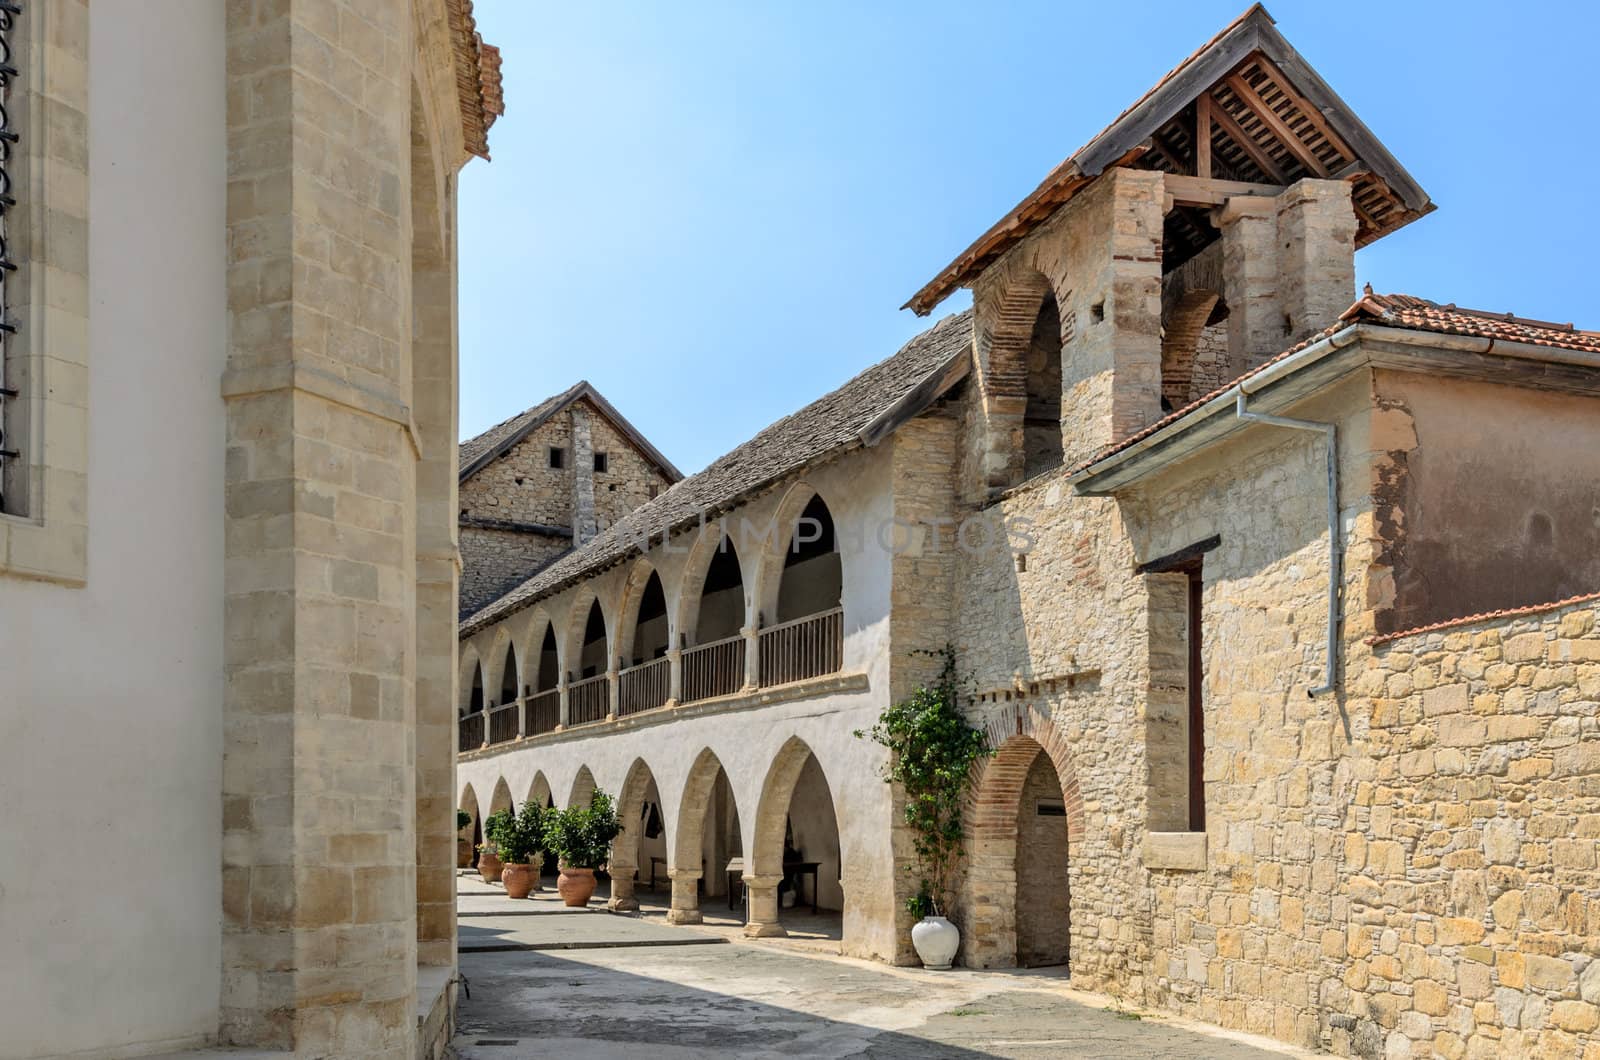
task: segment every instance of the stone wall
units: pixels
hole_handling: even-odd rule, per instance
[[[463,514],[470,517],[506,520],[571,528],[573,524],[574,474],[570,415],[565,409],[548,420],[502,456],[483,467],[459,485],[459,503]],[[561,469],[549,467],[549,449],[561,447],[567,456]]]
[[[464,521],[458,530],[462,569],[460,588],[461,613],[468,614],[488,604],[554,558],[573,547],[570,536],[487,525],[477,521]]]
[[[1600,1052],[1600,880],[1600,603],[1592,599],[1560,608],[1403,636],[1372,648],[1366,670],[1354,683],[1352,709],[1370,713],[1369,754],[1351,763],[1354,788],[1348,805],[1338,898],[1348,909],[1348,925],[1321,940],[1344,968],[1320,987],[1333,1016],[1332,1047],[1358,1055],[1585,1056]]]
[[[595,413],[590,416],[591,447],[595,453],[606,453],[608,469],[593,472],[595,516],[598,530],[603,530],[672,485],[605,417]]]

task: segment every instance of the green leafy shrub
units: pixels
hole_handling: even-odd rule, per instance
[[[545,813],[543,828],[544,842],[543,849],[555,854],[565,867],[597,869],[608,861],[612,841],[623,830],[610,796],[597,789],[587,807],[572,807],[558,811],[552,810]]]
[[[497,839],[497,849],[501,860],[509,864],[529,864],[535,861],[543,846],[547,811],[529,799],[515,816],[511,816],[499,832]]]
[[[458,809],[457,814],[457,830],[460,831],[471,825],[472,821],[472,817],[467,811]]]
[[[498,854],[503,833],[513,822],[513,813],[508,809],[493,812],[484,820],[483,825],[484,842],[479,845],[479,850]]]
[[[909,698],[886,709],[871,730],[855,732],[856,737],[868,737],[891,751],[883,776],[886,781],[900,786],[904,795],[904,820],[911,827],[921,879],[918,893],[907,900],[906,907],[913,916],[942,915],[949,909],[964,836],[962,805],[972,778],[971,764],[992,753],[984,733],[970,725],[959,706],[960,688],[953,647],[928,653],[944,660],[939,677],[931,687],[920,686]]]

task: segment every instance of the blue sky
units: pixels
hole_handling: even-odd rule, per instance
[[[503,50],[507,112],[491,132],[493,163],[473,162],[460,178],[461,434],[466,437],[586,377],[687,473],[890,353],[931,322],[896,308],[1075,149],[1244,8],[1244,1],[1094,4],[1055,2],[661,2],[557,4],[548,0],[476,0],[480,31]],[[1481,308],[1600,327],[1591,262],[1600,234],[1596,138],[1580,133],[1593,97],[1595,16],[1583,6],[1489,3],[1390,3],[1373,8],[1277,1],[1268,5],[1281,30],[1433,196],[1438,211],[1357,254],[1358,283]],[[934,315],[964,307],[964,291]]]

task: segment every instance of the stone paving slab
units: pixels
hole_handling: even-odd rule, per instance
[[[797,952],[772,943],[740,943],[702,948],[637,946],[541,952],[462,952],[461,971],[470,981],[470,997],[462,1000],[454,1048],[462,1060],[497,1060],[571,1052],[582,1057],[705,1060],[709,1057],[864,1057],[888,1060],[923,1058],[1017,1057],[1026,1060],[1067,1057],[1161,1060],[1180,1057],[1250,1060],[1307,1054],[1147,1013],[1118,1012],[1066,986],[1062,972],[931,972]],[[625,924],[619,935],[653,938],[656,931],[690,935],[688,930],[622,918],[538,918],[532,918],[540,936],[586,931],[598,921]]]
[[[559,950],[628,947],[709,945],[725,943],[725,939],[709,934],[685,931],[666,925],[630,917],[611,915],[601,911],[573,910],[570,915],[490,915],[462,919],[458,927],[460,953],[514,950]]]

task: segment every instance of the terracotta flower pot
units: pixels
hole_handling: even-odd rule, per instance
[[[457,843],[457,868],[470,868],[473,845],[470,839],[458,838]]]
[[[508,863],[503,866],[502,879],[507,897],[515,899],[526,899],[536,887],[537,877],[533,867],[526,863]]]
[[[574,868],[561,866],[557,889],[567,907],[582,907],[587,905],[596,887],[595,870],[591,868]]]
[[[502,877],[503,864],[493,852],[484,849],[480,854],[478,867],[482,878],[486,883],[500,882]]]

